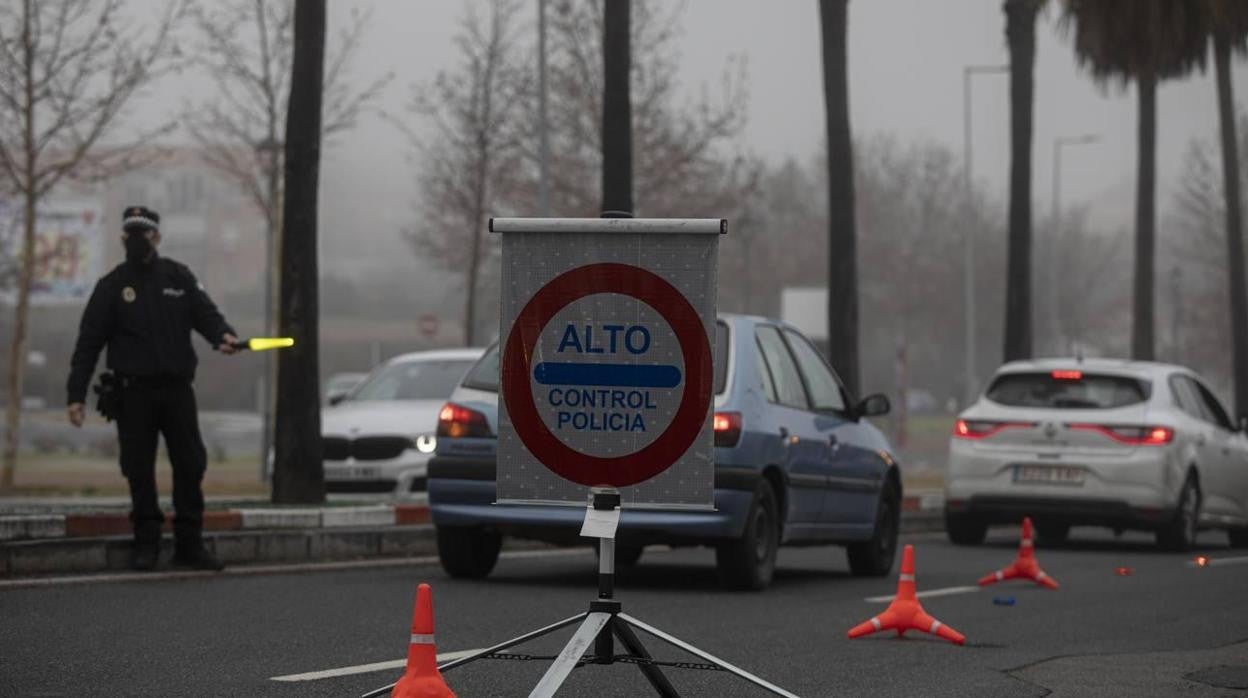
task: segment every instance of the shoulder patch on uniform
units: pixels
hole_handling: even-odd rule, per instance
[[[130,286],[125,286],[122,291],[122,297],[125,302],[130,303],[134,302],[137,298],[137,294],[134,288]]]

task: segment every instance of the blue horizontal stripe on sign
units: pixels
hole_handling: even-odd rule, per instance
[[[680,384],[682,377],[681,371],[676,366],[588,363],[542,362],[535,367],[534,376],[538,383],[545,385],[572,385],[639,388],[674,388]]]

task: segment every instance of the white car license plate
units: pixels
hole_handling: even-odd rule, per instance
[[[1013,482],[1019,483],[1067,485],[1078,486],[1083,485],[1086,475],[1086,469],[1074,467],[1042,465],[1014,464]]]
[[[378,468],[372,467],[349,466],[345,467],[325,468],[325,476],[327,480],[356,480],[375,479],[379,477],[380,472]]]

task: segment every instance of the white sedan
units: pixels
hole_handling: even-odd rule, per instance
[[[1198,375],[1184,367],[1158,363],[1111,360],[1050,359],[1008,363],[999,369],[981,398],[958,417],[950,443],[950,459],[945,488],[947,533],[955,544],[979,544],[991,524],[1017,524],[1025,515],[1033,518],[1041,541],[1062,541],[1073,524],[1155,531],[1159,545],[1176,551],[1191,548],[1199,528],[1226,528],[1235,547],[1248,547],[1248,437],[1245,423],[1234,424],[1214,394]]]
[[[328,492],[385,494],[399,497],[425,491],[428,461],[436,447],[436,433],[439,411],[466,372],[482,356],[483,348],[415,352],[398,356],[379,366],[343,400],[324,410],[322,420],[325,480]]]

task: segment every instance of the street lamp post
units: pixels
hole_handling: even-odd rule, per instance
[[[539,141],[539,215],[548,218],[551,214],[551,197],[549,177],[549,137],[547,85],[546,18],[546,0],[538,0],[538,53]]]
[[[1008,65],[971,65],[963,67],[964,129],[964,195],[967,215],[962,234],[964,278],[965,376],[965,404],[974,400],[977,386],[976,349],[976,309],[973,235],[971,229],[974,209],[973,194],[972,112],[971,97],[972,77],[976,75],[1009,73]]]
[[[275,134],[271,134],[254,146],[260,157],[267,157],[267,185],[268,209],[266,216],[264,291],[264,334],[269,337],[275,334],[273,325],[275,317],[274,268],[276,241],[279,226],[278,222],[280,178],[279,168],[282,143],[276,139]],[[273,352],[266,352],[263,364],[264,375],[259,400],[262,419],[260,457],[260,478],[262,482],[272,474],[268,472],[269,453],[272,447],[272,416],[274,375],[272,357]]]
[[[1061,344],[1057,286],[1061,224],[1061,165],[1062,148],[1066,146],[1091,144],[1099,142],[1100,136],[1092,133],[1078,136],[1062,136],[1054,139],[1053,146],[1052,197],[1051,222],[1052,230],[1046,267],[1046,295],[1048,302],[1049,340],[1055,354],[1061,350]]]

